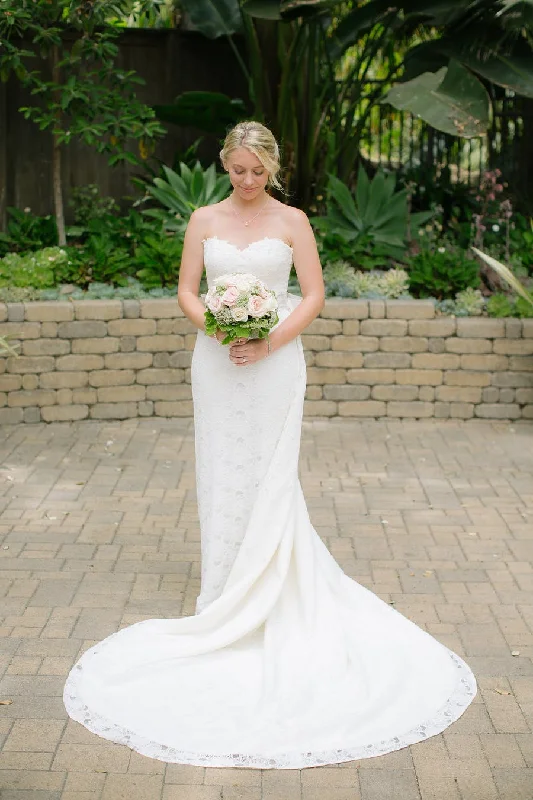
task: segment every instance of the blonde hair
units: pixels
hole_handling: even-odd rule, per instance
[[[244,121],[239,123],[227,134],[220,154],[220,158],[224,167],[232,152],[243,146],[256,156],[268,172],[268,183],[277,189],[283,192],[283,187],[278,177],[281,168],[279,147],[273,134],[267,127],[256,121]]]

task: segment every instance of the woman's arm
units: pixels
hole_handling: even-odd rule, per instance
[[[286,319],[275,328],[269,336],[272,353],[298,336],[318,315],[324,306],[325,292],[322,271],[314,234],[306,214],[298,209],[292,208],[289,213],[293,216],[290,222],[294,263],[302,292],[302,300]]]
[[[199,289],[203,271],[203,240],[205,228],[205,209],[198,209],[192,213],[185,233],[183,250],[178,283],[178,303],[187,318],[199,329],[205,330],[204,320],[205,308],[199,296]]]

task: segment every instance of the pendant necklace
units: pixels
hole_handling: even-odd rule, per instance
[[[244,221],[238,212],[237,212],[233,202],[230,195],[230,203],[232,210],[236,216],[246,227],[258,217],[264,209],[268,203],[270,198],[267,194],[267,198],[265,202],[258,212],[252,217],[248,220]]]

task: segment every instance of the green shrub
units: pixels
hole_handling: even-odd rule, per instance
[[[503,293],[496,293],[489,298],[486,306],[488,315],[492,317],[503,318],[507,317],[526,318],[533,318],[533,306],[526,300],[519,296],[517,297],[509,296]]]
[[[30,209],[20,210],[9,206],[7,214],[11,217],[7,225],[7,233],[0,233],[0,258],[11,252],[19,253],[29,250],[36,250],[57,245],[58,239],[55,220],[51,216],[39,217],[31,214]]]
[[[37,289],[44,289],[54,286],[56,279],[56,271],[62,269],[68,262],[67,249],[56,247],[51,247],[21,255],[14,253],[10,253],[0,260],[0,286],[23,288],[30,287]]]
[[[468,257],[464,250],[450,245],[433,248],[424,248],[416,255],[411,257],[408,267],[410,291],[413,295],[420,298],[434,297],[439,300],[455,298],[456,294],[470,287],[475,289],[480,285],[479,269],[476,261]]]
[[[135,266],[138,267],[136,275],[145,287],[152,288],[177,284],[178,277],[183,248],[183,241],[180,236],[157,235],[148,235],[135,252]]]
[[[128,276],[133,270],[131,255],[125,247],[117,247],[112,236],[103,233],[98,235],[91,235],[82,246],[68,248],[68,260],[56,270],[56,283],[73,283],[84,288],[93,282],[110,283],[117,285],[125,285]]]
[[[86,225],[91,219],[100,218],[119,210],[119,206],[112,197],[101,197],[99,191],[97,184],[89,184],[87,185],[73,188],[71,192],[71,199],[69,204],[73,209],[75,222],[80,225]]]
[[[533,318],[533,305],[522,297],[519,296],[515,298],[515,302],[514,306],[515,316],[522,318]]]
[[[513,316],[514,308],[514,304],[513,299],[502,293],[496,293],[487,299],[487,312],[489,316],[500,318]]]
[[[399,178],[400,183],[406,187],[410,193],[412,209],[419,210],[438,207],[441,211],[440,215],[442,228],[446,231],[453,229],[457,243],[465,247],[469,245],[471,236],[472,216],[478,209],[478,203],[476,199],[477,192],[471,184],[458,180],[450,167],[424,162],[416,166],[409,166],[400,171]]]
[[[0,284],[0,302],[5,303],[15,303],[28,302],[43,299],[41,295],[46,292],[55,290],[40,290],[29,287],[19,287],[1,286]]]

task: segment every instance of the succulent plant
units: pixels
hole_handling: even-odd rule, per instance
[[[395,299],[408,294],[409,280],[408,273],[402,269],[395,268],[384,273],[382,277],[382,285],[384,290],[383,294],[390,299]]]
[[[393,269],[386,271],[372,271],[368,272],[354,271],[352,266],[348,262],[339,261],[328,264],[324,269],[324,279],[326,286],[326,292],[328,296],[335,296],[361,298],[380,298],[395,299],[408,293],[409,278],[407,273],[401,269]]]
[[[25,302],[40,299],[40,291],[36,289],[29,287],[5,286],[0,286],[0,302],[4,303],[21,302]]]
[[[513,299],[502,293],[494,293],[487,301],[487,311],[490,316],[500,318],[513,316],[514,306]]]
[[[480,316],[483,312],[485,308],[485,299],[479,290],[468,287],[468,288],[456,294],[455,303],[455,314],[458,316]]]

